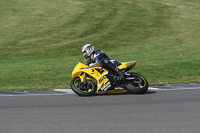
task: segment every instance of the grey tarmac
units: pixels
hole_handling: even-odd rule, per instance
[[[160,91],[158,88],[149,90],[145,95],[132,95],[128,94],[120,95],[101,95],[89,97],[80,97],[75,94],[69,94],[66,92],[53,94],[29,95],[8,95],[0,96],[0,133],[103,133],[146,133],[200,133],[200,88],[196,87],[192,89],[187,89],[183,87],[172,91],[173,89],[166,91]]]

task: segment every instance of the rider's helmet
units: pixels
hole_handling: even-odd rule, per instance
[[[94,51],[94,46],[91,44],[87,44],[83,46],[82,49],[82,53],[85,53],[83,55],[85,59],[89,58]]]

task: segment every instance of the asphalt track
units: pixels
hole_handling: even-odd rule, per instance
[[[101,95],[90,97],[80,97],[74,94],[62,93],[34,95],[12,95],[4,94],[0,96],[0,133],[146,133],[200,133],[200,88],[196,87],[193,88],[179,87],[168,89],[164,88],[160,89],[156,88],[151,89],[145,95]]]

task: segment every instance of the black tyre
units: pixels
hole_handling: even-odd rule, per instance
[[[148,86],[148,81],[141,75],[137,73],[133,73],[133,72],[127,77],[134,77],[135,79],[131,81],[128,85],[125,85],[126,90],[130,93],[133,94],[143,94],[147,92],[149,85]]]
[[[71,85],[71,88],[77,95],[82,96],[91,96],[95,94],[97,89],[94,83],[90,80],[86,80],[86,82],[84,83],[80,81],[82,80],[78,77],[74,77],[76,78],[73,78],[70,85]]]

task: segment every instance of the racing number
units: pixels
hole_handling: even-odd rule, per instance
[[[101,83],[105,78],[106,80],[106,76],[102,76],[104,77],[100,78],[98,82],[99,82],[100,85]]]

